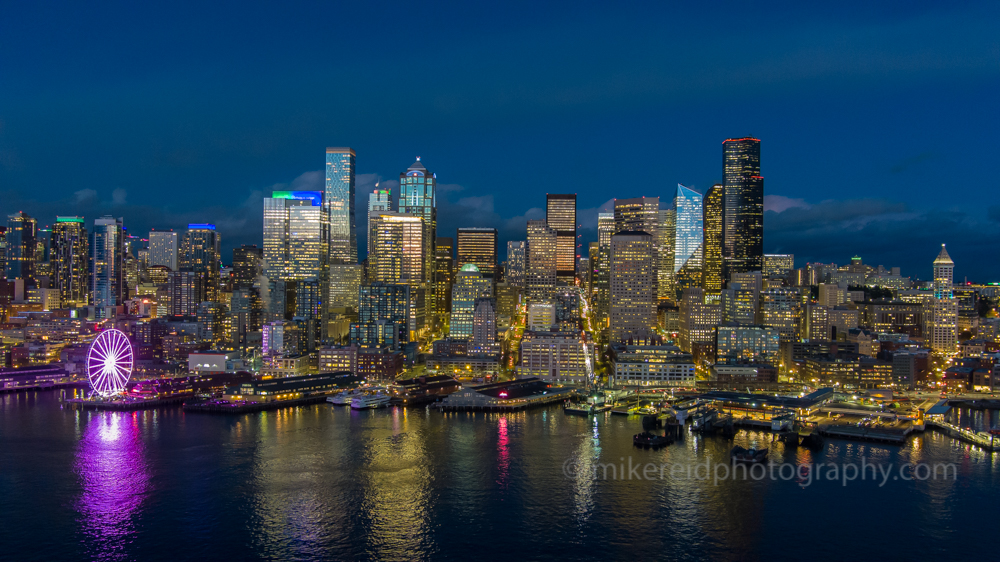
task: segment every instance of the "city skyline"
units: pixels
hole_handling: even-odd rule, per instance
[[[721,179],[716,148],[722,139],[750,134],[765,140],[765,253],[793,253],[806,261],[841,262],[858,253],[872,263],[896,263],[912,273],[923,263],[920,248],[947,242],[960,266],[957,279],[999,280],[995,247],[988,241],[1000,234],[1000,206],[990,200],[991,96],[998,82],[995,48],[985,23],[996,20],[996,5],[972,4],[954,8],[923,6],[855,11],[851,18],[832,18],[824,6],[792,14],[770,7],[733,9],[720,21],[693,8],[679,8],[688,26],[642,46],[626,37],[672,15],[653,11],[642,25],[622,13],[607,38],[568,56],[564,66],[527,53],[561,51],[558,37],[581,36],[601,23],[602,13],[585,7],[555,36],[531,33],[559,16],[555,7],[540,11],[537,22],[524,22],[485,6],[474,9],[492,23],[478,39],[447,23],[457,16],[400,9],[383,16],[399,22],[435,22],[448,31],[400,58],[402,44],[394,37],[373,45],[344,36],[365,62],[337,62],[345,71],[334,74],[306,34],[276,46],[275,58],[237,64],[225,84],[226,64],[262,49],[243,38],[215,6],[201,16],[222,26],[217,37],[202,36],[174,54],[158,53],[165,36],[155,34],[128,55],[111,36],[91,41],[87,50],[45,47],[23,29],[5,27],[2,42],[9,87],[0,92],[0,215],[24,211],[51,225],[56,215],[123,216],[131,233],[182,227],[189,223],[214,222],[220,229],[226,262],[235,246],[260,242],[259,200],[277,188],[320,190],[325,146],[350,146],[358,153],[356,191],[361,195],[379,186],[397,192],[396,176],[418,154],[439,174],[438,233],[451,236],[458,227],[498,227],[501,247],[531,219],[544,219],[544,193],[577,193],[582,242],[596,241],[596,213],[613,197],[665,197],[677,182],[704,192]],[[389,82],[404,62],[425,64],[439,86],[405,96],[386,86],[370,97],[355,84]],[[103,30],[100,15],[67,9],[43,16],[36,7],[18,6],[10,21],[42,21],[55,32],[82,23]],[[494,61],[471,77],[459,62],[468,54],[442,58],[443,43],[461,38]],[[505,197],[507,176],[493,172],[498,162],[518,162],[518,197]],[[283,32],[301,24],[305,11],[294,8],[269,23]],[[420,116],[421,130],[403,139],[382,133]],[[186,55],[219,47],[218,41],[241,47],[217,59]],[[952,186],[965,194],[937,208],[939,186]],[[157,17],[169,29],[183,24],[184,7]],[[76,148],[52,160],[49,141],[58,137]],[[742,42],[745,53],[733,54],[716,46],[724,38]],[[189,102],[172,106],[154,84],[165,81],[175,84],[166,94]],[[271,85],[303,80],[311,86],[279,94]],[[511,76],[526,89],[521,93],[487,76]],[[131,58],[149,52],[141,73],[128,70]],[[118,18],[116,29],[143,18],[141,12]],[[130,95],[126,98],[99,82],[109,78]],[[43,78],[31,69],[43,67],[64,70]],[[292,68],[276,68],[271,60],[298,60]],[[615,60],[637,60],[614,74]],[[523,47],[505,38],[531,36]],[[355,7],[354,17],[369,17],[368,8]],[[195,73],[177,67],[196,59]],[[590,165],[599,152],[602,166]]]

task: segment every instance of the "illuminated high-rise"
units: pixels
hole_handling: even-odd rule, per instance
[[[274,191],[271,198],[264,198],[263,252],[264,274],[270,281],[318,278],[324,275],[328,248],[325,236],[327,222],[323,202],[323,191]]]
[[[722,184],[714,184],[703,197],[703,226],[704,236],[702,266],[702,287],[707,294],[719,294],[722,289],[723,279],[723,234],[724,190]]]
[[[357,263],[358,259],[355,211],[355,153],[350,147],[331,147],[326,149],[325,189],[320,200],[328,223],[323,225],[324,232],[322,239],[326,241],[328,256],[322,263]]]
[[[545,221],[539,220],[529,220],[527,224],[526,267],[526,295],[531,303],[549,303],[553,300],[556,287],[557,263],[557,234],[555,230],[548,227]]]
[[[657,253],[657,275],[658,279],[657,286],[657,296],[659,300],[668,300],[672,301],[676,299],[676,294],[674,274],[674,253],[676,213],[676,209],[659,209]]]
[[[469,263],[475,264],[481,274],[492,282],[495,282],[498,259],[497,258],[498,236],[497,228],[490,228],[465,227],[457,229],[457,258],[456,262],[459,267]]]
[[[613,235],[611,241],[610,302],[609,325],[611,343],[649,341],[654,334],[656,323],[656,273],[654,236],[642,231],[622,231]]]
[[[372,250],[372,213],[391,212],[392,210],[391,190],[385,189],[378,189],[377,185],[375,190],[369,194],[366,237],[367,237],[367,255],[371,256]]]
[[[219,235],[216,231],[215,224],[189,224],[182,242],[182,249],[180,259],[180,270],[197,273],[201,278],[201,288],[200,301],[219,302],[220,239]]]
[[[794,268],[794,254],[765,254],[763,260],[763,268],[762,273],[764,278],[781,278],[787,276]]]
[[[435,241],[437,230],[436,197],[436,174],[429,172],[418,156],[416,161],[404,172],[399,175],[400,190],[397,211],[419,217],[424,221],[424,246],[423,255],[427,263],[427,271],[434,272],[435,248]]]
[[[598,213],[598,255],[594,289],[595,299],[595,315],[602,326],[606,325],[606,320],[609,312],[610,292],[610,246],[611,238],[615,231],[615,213]]]
[[[927,300],[925,304],[926,339],[930,341],[930,347],[935,353],[943,355],[951,355],[956,352],[958,329],[958,302],[953,293],[954,263],[942,243],[941,251],[933,263],[933,297]]]
[[[59,290],[61,303],[65,307],[84,306],[88,304],[89,286],[88,282],[89,268],[89,245],[88,234],[83,217],[58,216],[53,227],[50,257],[52,265],[53,287]]]
[[[681,290],[695,286],[700,286],[702,280],[703,222],[702,195],[696,191],[685,186],[678,184],[674,200],[675,218],[675,235],[673,249],[674,256],[673,271],[674,282],[677,289]]]
[[[525,285],[526,265],[526,241],[508,241],[507,246],[507,254],[505,274],[505,280],[507,284],[524,289]]]
[[[723,278],[728,279],[733,272],[759,271],[763,269],[763,181],[760,163],[760,139],[746,137],[735,139],[728,139],[723,142],[723,188],[724,192],[723,231]]]
[[[476,300],[492,296],[492,282],[483,276],[476,265],[472,263],[468,263],[461,266],[455,277],[452,296],[452,307],[449,326],[449,337],[456,339],[469,339],[473,337],[474,312]]]
[[[431,274],[427,269],[427,260],[423,253],[425,249],[424,239],[425,233],[423,218],[405,213],[384,212],[371,214],[371,235],[373,240],[372,253],[368,258],[369,280],[394,284],[406,284],[411,285],[428,282]]]
[[[6,236],[5,276],[8,281],[20,280],[24,281],[25,288],[35,286],[36,239],[38,229],[36,220],[22,211],[8,216]]]
[[[656,239],[658,235],[659,207],[659,197],[640,197],[639,198],[621,199],[614,199],[614,228],[615,233],[627,231],[638,232],[646,232]]]
[[[546,207],[546,224],[557,232],[557,283],[561,285],[573,285],[575,281],[576,251],[576,202],[577,198],[576,194],[547,194]]]
[[[128,299],[124,269],[124,228],[122,219],[109,216],[105,216],[95,220],[94,230],[91,234],[90,252],[91,303],[95,308],[96,318],[108,318],[111,314],[110,307],[120,306]]]
[[[178,233],[171,231],[152,231],[149,235],[149,266],[165,266],[175,271],[179,270],[179,246]]]

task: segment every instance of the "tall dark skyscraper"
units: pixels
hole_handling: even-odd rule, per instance
[[[435,283],[436,309],[437,313],[451,313],[451,292],[454,279],[454,260],[453,256],[454,240],[449,237],[436,237],[435,272],[434,277]]]
[[[244,245],[233,250],[233,284],[235,289],[246,288],[252,287],[262,271],[262,265],[263,253],[262,248],[252,245]]]
[[[546,223],[548,227],[555,230],[557,235],[557,283],[561,285],[573,285],[575,278],[576,244],[576,194],[547,194],[546,215]]]
[[[702,274],[702,287],[706,293],[719,294],[722,289],[722,279],[723,261],[722,254],[724,189],[722,184],[714,184],[704,196],[703,201],[703,214],[704,244]]]
[[[5,275],[7,280],[23,280],[26,288],[33,286],[35,281],[34,274],[36,251],[37,221],[22,211],[8,216],[6,235],[6,257],[5,262],[6,270]]]
[[[498,262],[497,257],[498,235],[497,228],[471,228],[458,228],[457,233],[457,260],[456,264],[458,268],[468,263],[472,263],[476,265],[483,277],[494,281]]]
[[[737,273],[762,270],[763,266],[763,182],[760,165],[760,139],[747,137],[736,139],[728,139],[723,142],[723,188],[724,192],[723,231],[723,278],[728,279],[732,273]]]

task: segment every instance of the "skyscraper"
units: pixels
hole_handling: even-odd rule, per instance
[[[149,235],[149,266],[164,266],[168,267],[173,271],[179,270],[178,263],[179,248],[178,239],[178,234],[172,231],[152,231]]]
[[[573,285],[575,280],[576,250],[576,194],[547,194],[546,207],[546,224],[557,232],[557,284]]]
[[[622,231],[613,235],[611,240],[610,311],[609,317],[610,341],[614,343],[633,341],[648,341],[653,335],[653,330],[656,324],[656,282],[654,237],[648,233],[640,231]]]
[[[180,264],[181,271],[190,271],[198,274],[201,278],[201,292],[199,296],[200,301],[219,302],[220,239],[214,224],[189,224],[183,239]]]
[[[89,286],[88,282],[89,268],[89,240],[83,217],[68,217],[58,216],[52,232],[51,261],[53,265],[53,286],[59,290],[63,307],[84,306],[88,304]]]
[[[707,294],[719,294],[722,288],[723,272],[723,223],[724,189],[722,184],[714,184],[705,195],[703,201],[703,222],[704,236],[702,274],[702,287]]]
[[[672,301],[676,299],[676,293],[674,279],[674,254],[676,209],[659,209],[657,252],[657,296],[659,300],[668,300]]]
[[[732,273],[762,270],[763,266],[763,181],[760,164],[760,139],[746,137],[737,139],[728,139],[723,142],[723,188],[724,192],[723,231],[723,278],[727,280]]]
[[[499,345],[497,341],[496,306],[496,298],[482,297],[475,300],[474,306],[472,334],[469,345],[471,353],[484,353],[491,354],[499,351]]]
[[[469,263],[475,264],[481,274],[492,282],[495,282],[495,276],[498,262],[497,257],[498,237],[497,228],[479,228],[469,227],[467,228],[459,228],[457,232],[457,263],[459,267]]]
[[[263,250],[255,245],[242,245],[241,247],[233,249],[233,281],[234,289],[247,288],[252,287],[256,282],[258,277],[262,272]]]
[[[673,267],[675,286],[680,290],[695,286],[700,286],[702,280],[703,222],[702,195],[696,191],[685,186],[678,184],[674,200],[675,214],[675,223],[674,262]]]
[[[417,156],[416,161],[404,172],[399,176],[400,190],[398,208],[399,212],[413,215],[423,219],[425,232],[423,256],[427,262],[427,271],[434,272],[435,249],[435,241],[437,229],[436,200],[436,174],[429,172]]]
[[[525,288],[526,262],[526,241],[508,241],[507,246],[507,254],[505,274],[505,282],[513,287]]]
[[[431,273],[427,269],[428,263],[424,254],[426,247],[424,239],[426,232],[422,218],[406,213],[380,212],[371,214],[372,228],[371,236],[373,240],[372,253],[368,258],[369,278],[373,281],[395,284],[406,284],[411,285],[429,282]]]
[[[386,347],[395,350],[410,341],[407,326],[409,314],[409,287],[405,285],[387,284],[377,282],[359,288],[359,298],[358,321],[351,324],[351,343],[364,348],[379,348]]]
[[[372,213],[392,212],[391,190],[383,189],[378,189],[376,184],[376,189],[369,195],[366,237],[367,239],[367,255],[371,256],[373,239],[372,234]]]
[[[264,221],[263,244],[264,275],[270,280],[281,280],[304,279],[323,276],[328,254],[327,241],[324,236],[326,223],[322,191],[274,191],[271,198],[264,198]]]
[[[474,263],[468,263],[461,266],[457,274],[453,288],[452,301],[452,308],[449,327],[449,337],[456,339],[470,339],[473,335],[473,321],[476,299],[492,296],[492,282],[483,276]]]
[[[450,237],[436,237],[435,252],[436,252],[434,277],[436,298],[436,310],[438,314],[451,313],[451,294],[455,271],[453,254],[454,250],[454,239]]]
[[[927,325],[927,338],[930,342],[931,349],[936,353],[942,355],[951,355],[955,353],[957,344],[958,300],[954,298],[953,289],[954,263],[942,243],[941,251],[933,263],[933,298],[927,299],[925,316]]]
[[[527,224],[526,267],[526,295],[531,303],[551,303],[554,297],[556,285],[557,263],[557,234],[555,230],[548,227],[545,221],[537,220],[529,220]]]
[[[35,274],[37,221],[22,211],[8,216],[6,239],[5,277],[8,281],[23,280],[26,289],[35,285]]]
[[[763,258],[763,276],[769,278],[779,278],[787,276],[794,268],[794,254],[765,254]]]
[[[170,303],[170,315],[196,316],[203,292],[202,285],[203,277],[194,271],[173,271],[168,274],[168,282],[167,287]]]
[[[610,292],[610,246],[611,238],[615,231],[615,213],[598,213],[598,265],[595,280],[595,314],[602,327],[606,325],[607,317],[609,312]]]
[[[326,166],[325,189],[320,200],[325,211],[324,218],[329,223],[323,225],[324,233],[322,237],[328,245],[328,256],[322,263],[358,263],[355,209],[355,153],[350,147],[331,147],[326,149]]]
[[[619,199],[614,200],[614,233],[627,231],[640,232],[646,232],[656,239],[658,235],[659,197],[639,197],[641,198]]]
[[[109,316],[108,307],[120,306],[128,297],[125,283],[124,264],[124,229],[122,219],[109,216],[105,216],[95,220],[94,230],[91,236],[90,251],[92,304],[95,308],[96,318],[105,318]]]

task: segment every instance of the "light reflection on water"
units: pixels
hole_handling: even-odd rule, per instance
[[[589,418],[567,416],[558,408],[503,414],[442,413],[422,408],[357,412],[324,404],[242,416],[187,415],[177,408],[139,413],[94,413],[60,408],[58,402],[41,394],[38,400],[0,396],[0,495],[7,503],[0,513],[0,531],[17,530],[16,552],[28,552],[32,544],[46,543],[46,559],[168,560],[189,557],[243,560],[388,560],[494,558],[589,560],[638,559],[787,558],[789,544],[809,544],[813,560],[843,560],[842,541],[828,541],[830,536],[850,537],[873,557],[892,559],[949,553],[955,544],[974,545],[993,514],[988,504],[1000,479],[1000,459],[931,431],[915,437],[904,447],[828,439],[821,450],[786,447],[764,431],[739,431],[733,439],[686,434],[683,440],[657,451],[632,448],[631,435],[641,430],[638,419],[607,415]],[[846,485],[802,481],[706,481],[694,479],[607,481],[591,478],[597,463],[648,463],[684,466],[727,460],[732,445],[770,447],[772,460],[800,465],[835,462],[956,462],[960,481]],[[921,542],[880,543],[889,512],[900,514],[908,527],[921,530]],[[562,471],[566,458],[580,462],[576,476],[568,479]],[[63,501],[52,501],[47,483],[63,483]],[[22,446],[50,439],[53,454]],[[52,539],[78,537],[61,545]]]
[[[150,472],[144,454],[144,444],[138,412],[87,412],[80,415],[80,422],[87,425],[82,428],[75,469],[81,481],[82,492],[77,503],[78,521],[93,557],[102,560],[122,560],[130,558],[126,549],[132,541],[136,524],[135,520],[150,489]]]

